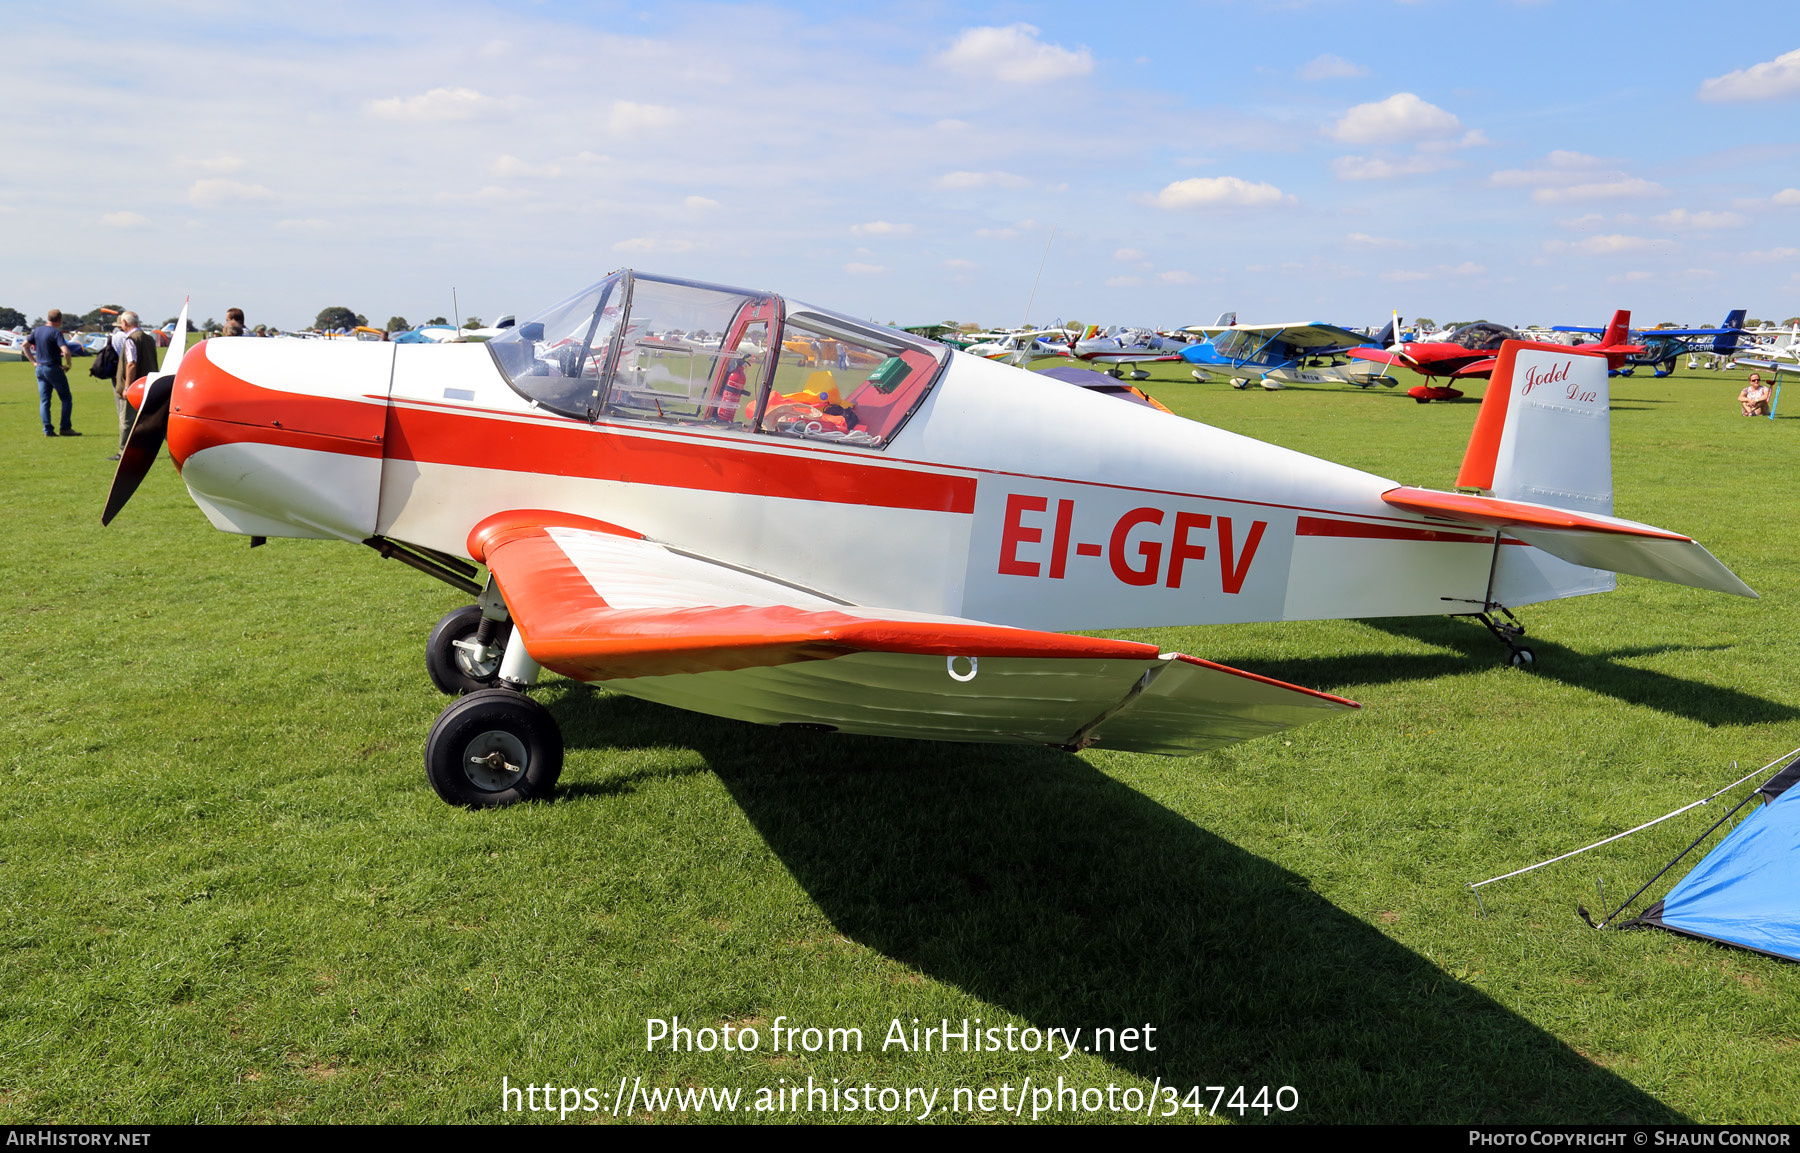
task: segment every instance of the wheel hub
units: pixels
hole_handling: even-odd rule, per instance
[[[462,758],[464,772],[470,782],[484,791],[497,792],[512,787],[524,776],[529,766],[529,755],[522,741],[511,733],[501,730],[488,730],[473,737],[466,746]]]
[[[459,639],[452,642],[455,662],[464,675],[476,680],[489,679],[498,669],[503,655],[499,645],[484,644],[474,639]]]

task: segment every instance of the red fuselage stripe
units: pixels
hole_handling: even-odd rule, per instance
[[[1387,524],[1373,524],[1302,516],[1297,519],[1296,536],[1351,538],[1435,542],[1493,544],[1493,536],[1473,536],[1462,533],[1420,528],[1416,529]]]
[[[601,426],[540,424],[494,420],[397,406],[388,409],[386,455],[394,459],[724,492],[868,506],[962,513],[974,511],[976,483],[974,478],[773,452],[736,450],[716,441],[704,445],[615,433]]]

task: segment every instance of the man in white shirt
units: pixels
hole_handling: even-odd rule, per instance
[[[155,339],[140,328],[138,315],[133,311],[125,310],[119,315],[118,330],[111,339],[112,347],[118,355],[118,364],[114,380],[114,390],[120,425],[120,447],[122,452],[136,412],[124,396],[128,387],[140,378],[154,373],[158,365]],[[120,454],[115,454],[107,459],[118,460]]]

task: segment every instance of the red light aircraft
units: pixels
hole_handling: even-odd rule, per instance
[[[1397,342],[1387,348],[1362,347],[1347,350],[1348,357],[1408,368],[1427,378],[1427,383],[1408,390],[1419,403],[1462,397],[1462,391],[1434,383],[1440,377],[1458,380],[1490,377],[1496,366],[1503,343],[1523,339],[1518,332],[1504,325],[1483,321],[1458,327],[1441,341]],[[1604,355],[1610,371],[1621,369],[1627,357],[1645,352],[1643,346],[1628,344],[1630,310],[1618,310],[1598,343],[1582,346],[1584,352]],[[1398,339],[1399,325],[1395,316],[1395,334]]]
[[[486,808],[549,794],[562,767],[562,737],[550,713],[524,693],[543,668],[661,703],[746,721],[889,736],[1188,754],[1323,719],[1355,702],[1134,641],[1069,635],[1067,630],[1452,613],[1480,616],[1526,664],[1512,607],[1612,588],[1619,571],[1752,597],[1754,593],[1690,537],[1613,517],[1606,359],[1581,349],[1514,342],[1503,344],[1458,483],[1481,496],[1416,489],[765,292],[726,288],[624,270],[483,345],[210,339],[177,356],[133,396],[139,410],[101,519],[116,517],[165,443],[194,501],[217,528],[251,537],[333,538],[365,545],[468,592],[473,601],[432,628],[425,659],[434,684],[454,695],[426,739],[427,779],[447,802]],[[172,347],[185,349],[186,309]]]

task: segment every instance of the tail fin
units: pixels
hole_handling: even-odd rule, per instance
[[[1479,489],[1485,496],[1610,517],[1613,504],[1608,363],[1604,355],[1562,345],[1508,340],[1503,343],[1457,479],[1457,487]],[[1613,572],[1570,563],[1535,548],[1496,548],[1489,595],[1495,602],[1512,605],[1611,590],[1617,583]]]
[[[1384,327],[1371,338],[1371,343],[1378,347],[1385,349],[1391,346],[1397,338],[1397,313]]]
[[[1600,341],[1601,346],[1609,346],[1628,343],[1629,334],[1630,314],[1629,310],[1620,309],[1615,312]]]
[[[1215,326],[1223,327],[1234,326],[1238,323],[1235,311],[1230,311],[1221,314],[1215,323]]]
[[[1727,355],[1737,350],[1739,346],[1740,338],[1735,331],[1715,337],[1711,347],[1714,353]],[[1747,309],[1737,309],[1729,312],[1722,327],[1734,330],[1742,329],[1747,315]]]

